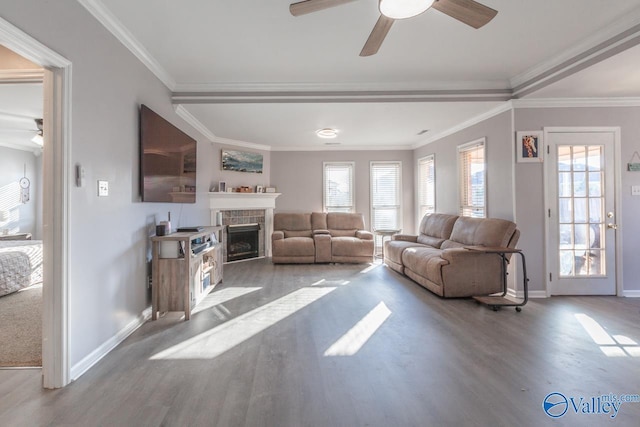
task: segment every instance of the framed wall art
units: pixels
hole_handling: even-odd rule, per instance
[[[516,146],[516,156],[517,162],[522,163],[530,162],[533,163],[539,163],[543,162],[544,145],[543,142],[543,131],[517,131]]]
[[[258,153],[253,153],[230,150],[226,150],[222,149],[222,169],[228,171],[233,171],[254,173],[263,174],[263,155]]]

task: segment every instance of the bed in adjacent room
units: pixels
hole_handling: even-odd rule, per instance
[[[0,241],[0,297],[9,294],[38,283],[42,282],[42,241],[34,240],[17,240],[13,241]]]

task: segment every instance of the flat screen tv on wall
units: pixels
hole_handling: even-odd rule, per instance
[[[196,141],[146,106],[141,104],[140,113],[140,124],[141,190],[142,202],[196,203]]]

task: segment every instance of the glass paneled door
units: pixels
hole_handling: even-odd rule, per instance
[[[549,221],[548,258],[551,295],[612,295],[616,294],[615,263],[615,235],[614,186],[614,165],[613,160],[615,136],[613,132],[548,132],[549,153],[547,161]]]

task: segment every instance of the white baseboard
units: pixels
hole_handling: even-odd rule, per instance
[[[70,373],[71,381],[75,381],[77,379],[92,367],[142,325],[151,317],[151,307],[148,307],[137,317],[133,320],[124,328],[72,367]]]
[[[538,298],[547,298],[547,294],[546,291],[542,290],[537,290],[533,291],[529,291],[527,296],[531,299]],[[524,298],[524,291],[520,291],[520,290],[516,292],[514,289],[509,288],[507,292],[507,296],[522,299]]]
[[[626,297],[636,298],[640,298],[640,290],[624,290],[623,292],[623,296]]]

